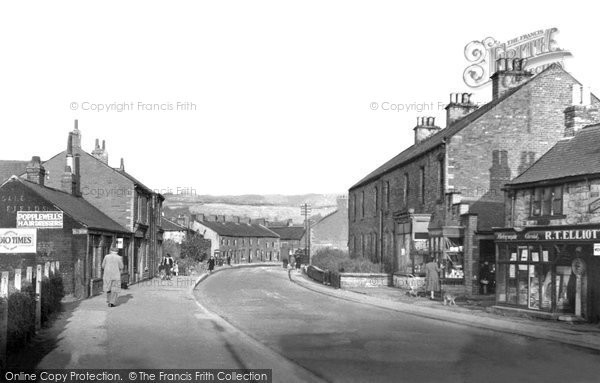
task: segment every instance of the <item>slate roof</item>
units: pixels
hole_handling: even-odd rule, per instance
[[[130,233],[129,231],[114,221],[88,202],[82,197],[77,197],[63,191],[52,188],[46,187],[22,178],[15,178],[13,182],[20,182],[44,199],[55,205],[55,206],[66,214],[90,229],[96,229],[113,232]]]
[[[553,68],[559,68],[564,71],[559,65],[552,64],[542,72],[507,92],[501,97],[482,106],[478,109],[458,120],[448,127],[441,130],[417,144],[411,146],[366,176],[349,189],[351,190],[366,184],[388,172],[393,170],[413,160],[417,157],[443,144],[449,138],[458,133],[464,128],[478,119],[499,104],[517,92],[526,85],[537,80],[541,74]]]
[[[264,226],[257,224],[249,224],[230,222],[201,221],[199,223],[214,231],[220,236],[239,237],[268,237],[279,238],[279,235]]]
[[[7,180],[13,175],[20,175],[25,173],[27,165],[30,161],[6,160],[0,160],[0,184]]]
[[[183,226],[182,226],[175,222],[164,217],[162,217],[161,222],[161,228],[165,231],[187,231],[191,229],[189,229]]]
[[[270,226],[269,229],[274,232],[278,234],[282,240],[301,240],[305,232],[305,228],[302,226]]]
[[[516,188],[520,185],[556,180],[579,176],[589,176],[591,175],[600,176],[600,124],[596,124],[585,127],[578,131],[574,137],[559,141],[523,173],[505,185],[509,188]]]

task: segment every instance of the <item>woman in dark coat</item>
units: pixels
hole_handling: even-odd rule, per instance
[[[208,261],[208,267],[209,273],[212,273],[213,270],[215,265],[215,261],[212,255]]]
[[[436,262],[434,258],[431,258],[429,262],[425,266],[425,270],[426,274],[425,281],[426,290],[431,292],[431,299],[434,299],[434,292],[440,289],[439,277],[439,273],[441,270]]]

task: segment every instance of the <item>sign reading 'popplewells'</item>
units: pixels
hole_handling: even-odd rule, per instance
[[[0,253],[35,253],[36,251],[37,235],[37,229],[9,228],[2,228],[0,231]]]
[[[43,229],[54,228],[63,228],[63,211],[17,211],[16,226],[19,228],[39,228]]]
[[[559,29],[556,28],[543,29],[517,37],[502,43],[491,37],[486,38],[480,41],[475,40],[465,46],[465,58],[469,61],[469,65],[465,70],[463,74],[464,81],[469,87],[478,88],[488,83],[492,74],[496,71],[496,61],[501,58],[512,59],[526,59],[524,69],[536,74],[540,72],[555,62],[564,67],[564,58],[571,56],[570,52],[559,48],[554,38]]]

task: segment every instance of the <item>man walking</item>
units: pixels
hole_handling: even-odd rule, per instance
[[[121,289],[121,272],[123,268],[123,264],[122,257],[119,255],[116,247],[111,246],[110,253],[105,256],[102,262],[103,276],[103,289],[107,294],[107,302],[109,307],[115,307],[117,299]]]

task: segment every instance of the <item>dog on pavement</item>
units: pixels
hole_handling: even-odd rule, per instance
[[[443,292],[442,297],[443,295],[443,304],[446,305],[456,305],[455,301],[456,297],[457,296],[452,293],[448,292]]]

